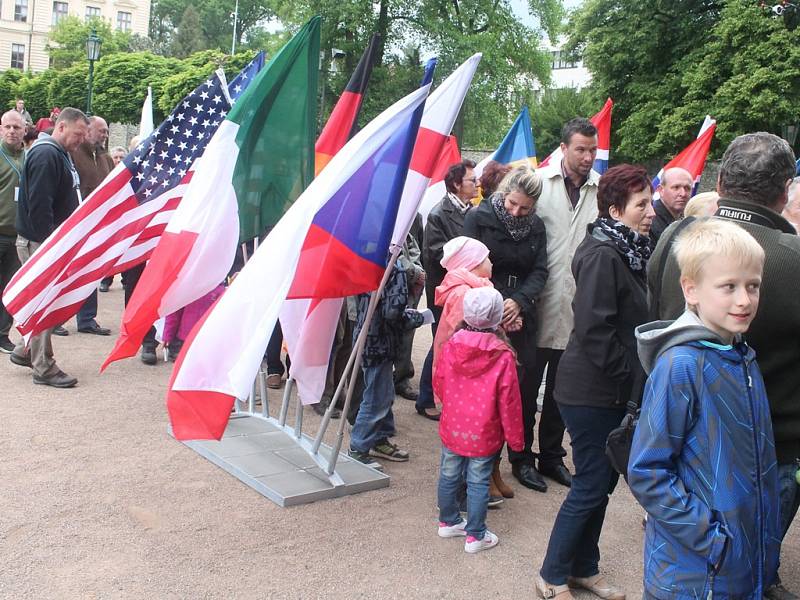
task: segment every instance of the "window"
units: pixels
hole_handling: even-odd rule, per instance
[[[11,68],[21,69],[20,70],[24,69],[25,50],[25,46],[21,44],[11,44]]]
[[[121,31],[131,31],[132,14],[129,12],[118,11],[117,16],[117,29]]]
[[[575,68],[577,64],[576,60],[571,60],[571,54],[557,50],[550,53],[552,57],[551,65],[552,69],[562,69]]]
[[[68,2],[53,1],[52,25],[56,25],[59,21],[65,18],[68,14]]]
[[[23,22],[27,22],[28,10],[28,0],[15,0],[14,17],[15,21]]]
[[[100,18],[101,14],[101,11],[99,7],[90,6],[86,6],[85,11],[85,20],[89,20],[92,18]]]

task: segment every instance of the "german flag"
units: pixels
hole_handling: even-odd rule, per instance
[[[332,158],[356,132],[358,116],[373,66],[375,56],[380,45],[381,37],[374,33],[369,43],[345,89],[330,116],[315,145],[315,175],[319,174]]]

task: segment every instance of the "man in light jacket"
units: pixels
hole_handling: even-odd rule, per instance
[[[545,491],[546,487],[539,473],[548,477],[565,486],[571,486],[571,475],[562,461],[566,453],[563,448],[564,425],[554,399],[554,390],[558,362],[565,348],[573,326],[572,301],[575,291],[575,283],[571,270],[571,263],[576,249],[586,235],[587,226],[597,218],[598,211],[596,195],[600,175],[592,169],[597,152],[597,128],[586,118],[574,118],[563,126],[561,139],[562,161],[555,161],[537,171],[543,181],[543,189],[536,206],[537,214],[544,222],[546,230],[549,278],[539,300],[536,365],[532,378],[541,382],[546,367],[547,373],[542,413],[539,424],[539,436],[538,474],[534,466],[534,455],[527,440],[533,440],[532,432],[526,432],[526,447],[522,453],[511,453],[512,473],[525,486],[538,491]]]

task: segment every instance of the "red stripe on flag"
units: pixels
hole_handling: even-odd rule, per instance
[[[221,393],[197,390],[173,390],[175,380],[183,365],[185,356],[203,325],[222,297],[222,295],[206,312],[192,329],[179,354],[169,382],[167,396],[167,408],[174,437],[180,441],[190,440],[221,439],[228,422],[235,397]]]
[[[383,274],[384,268],[357,255],[343,243],[319,226],[312,224],[307,234],[292,285],[286,299],[309,298],[326,298],[343,297],[376,290]]]
[[[427,128],[420,127],[410,164],[409,169],[417,172],[428,178],[432,177],[436,165],[437,159],[448,140],[448,136],[442,134]]]
[[[353,123],[357,117],[358,112],[362,99],[360,94],[345,91],[339,99],[315,145],[315,151],[331,155],[336,154],[347,142]]]
[[[196,232],[182,231],[177,233],[165,232],[147,268],[138,282],[134,293],[125,309],[118,339],[113,350],[101,367],[102,372],[111,362],[135,355],[145,334],[158,317],[161,300],[177,279],[179,273],[186,261],[198,236]]]

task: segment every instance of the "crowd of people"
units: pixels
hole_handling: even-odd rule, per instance
[[[409,453],[391,440],[396,434],[393,406],[396,394],[412,400],[420,417],[440,422],[441,454],[438,488],[440,538],[464,537],[469,554],[495,547],[499,540],[487,527],[487,510],[514,496],[499,470],[504,445],[513,477],[524,487],[545,494],[550,482],[570,488],[555,520],[535,585],[540,597],[568,600],[577,587],[609,600],[623,600],[626,594],[601,574],[599,542],[607,506],[621,474],[646,513],[644,587],[647,598],[797,598],[779,583],[779,547],[800,505],[800,300],[794,282],[800,280],[800,185],[790,145],[770,133],[754,133],[735,138],[723,155],[716,191],[692,196],[693,177],[681,167],[665,170],[655,190],[644,167],[622,163],[599,175],[594,169],[598,131],[588,119],[576,118],[563,125],[559,157],[540,169],[489,162],[477,177],[475,162],[463,159],[445,173],[446,196],[414,224],[393,267],[369,325],[350,411],[350,457],[372,467],[382,469],[380,460],[409,461]],[[21,100],[0,119],[0,288],[126,154],[125,148],[107,149],[108,125],[73,108],[55,109],[35,127]],[[14,364],[31,368],[34,383],[66,388],[78,383],[55,364],[50,336],[67,332],[60,325],[15,346],[9,339],[12,318],[0,305],[0,346]],[[330,358],[327,387],[316,410],[324,413],[367,316],[369,293],[345,301]],[[222,286],[168,319],[163,339],[173,360],[192,325],[224,290]],[[606,441],[627,415],[639,414],[626,467],[618,470],[607,455]],[[265,356],[269,387],[278,388],[285,370],[279,325],[272,334]],[[430,324],[433,339],[415,389],[411,352],[415,328]],[[97,321],[97,292],[86,300],[76,318],[79,333],[110,335]],[[156,363],[155,328],[142,341],[142,362]],[[122,274],[126,304],[143,269],[142,264]],[[565,464],[564,431],[569,432],[573,472]],[[35,142],[26,148],[28,129],[35,131]],[[107,292],[113,280],[105,279],[99,289]],[[417,309],[423,293],[428,309]]]

